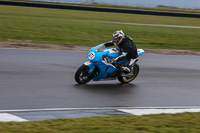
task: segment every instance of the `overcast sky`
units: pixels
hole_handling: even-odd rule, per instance
[[[160,5],[172,6],[186,8],[199,8],[200,10],[200,0],[94,0],[95,2],[102,3],[102,2],[105,3],[115,4],[126,5],[143,6],[151,6],[149,7],[153,6],[154,7]]]
[[[175,7],[184,8],[189,8],[200,9],[200,0],[40,0],[43,1],[47,1],[58,2],[75,3],[85,3],[89,2],[89,3],[93,2],[102,3],[112,4],[121,5],[140,6],[151,7],[155,7],[159,5],[171,6]]]

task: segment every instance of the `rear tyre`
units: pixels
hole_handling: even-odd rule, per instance
[[[80,66],[78,70],[76,71],[75,76],[75,81],[79,84],[85,84],[89,82],[92,78],[90,74],[88,72],[90,68],[87,66],[83,64],[84,65]]]
[[[133,69],[132,74],[133,72],[133,76],[131,77],[127,77],[119,76],[118,79],[121,83],[128,83],[134,80],[137,76],[139,72],[139,66],[140,65],[136,64],[131,68]]]

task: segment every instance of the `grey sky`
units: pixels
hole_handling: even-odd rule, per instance
[[[141,6],[145,6],[154,7],[159,5],[172,6],[184,8],[199,8],[200,10],[200,0],[95,0],[96,2],[101,3],[106,3],[115,4],[126,5]]]
[[[43,1],[60,2],[73,3],[89,3],[93,2],[102,3],[110,4],[123,5],[138,6],[151,7],[155,7],[159,5],[171,6],[175,7],[184,8],[189,8],[200,9],[200,0],[40,0]]]

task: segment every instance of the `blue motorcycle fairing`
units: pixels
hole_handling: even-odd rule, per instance
[[[90,69],[88,72],[89,73],[90,73],[95,69],[95,65],[93,64],[89,61],[88,61],[83,64],[91,68]]]
[[[106,55],[111,59],[118,57],[120,54],[119,52],[116,48],[108,47],[103,51],[107,51],[110,52]]]
[[[97,45],[99,46],[93,47],[91,48],[88,53],[88,58],[92,63],[97,62],[103,61],[102,60],[102,56],[106,53],[100,52],[96,52],[96,49],[100,46],[102,45]],[[108,53],[107,51],[106,55]]]
[[[96,65],[99,71],[97,76],[92,79],[94,81],[98,81],[99,80],[108,78],[108,76],[107,78],[108,74],[114,72],[116,69],[113,67],[105,65],[107,64],[101,63],[96,63]]]
[[[97,81],[101,79],[105,79],[108,78],[108,74],[113,72],[116,71],[116,68],[110,64],[104,61],[103,59],[103,55],[106,55],[111,59],[116,57],[119,56],[119,52],[111,49],[114,49],[110,47],[103,47],[105,46],[101,44],[91,48],[88,53],[88,59],[91,61],[83,63],[91,68],[90,69],[88,72],[89,73],[91,73],[95,68],[96,66],[98,69],[98,75],[91,80]]]
[[[143,49],[137,49],[138,54],[139,56],[145,53]]]
[[[92,78],[93,81],[97,81],[103,79],[108,79],[112,77],[107,76],[117,70],[116,69],[115,66],[111,66],[113,65],[107,62],[103,59],[103,55],[108,55],[106,56],[110,58],[109,59],[115,58],[119,56],[120,55],[119,51],[116,48],[108,47],[107,48],[103,45],[101,44],[91,48],[88,53],[88,59],[91,60],[84,63],[84,64],[89,67],[90,67],[90,71],[89,69],[88,73],[94,72],[93,71],[95,68],[96,66],[98,69],[98,75],[96,77]],[[143,54],[144,52],[144,50],[142,49],[138,49],[138,54],[139,56]],[[120,63],[126,61],[127,61],[127,59],[125,59],[116,63]]]
[[[88,72],[89,73],[90,73],[95,69],[95,65],[97,67],[99,71],[98,72],[99,74],[91,80],[95,81],[99,81],[98,80],[107,78],[108,74],[108,72],[111,73],[115,71],[116,69],[116,68],[109,65],[107,65],[102,62],[96,63],[92,63],[89,61],[88,61],[84,63],[86,66],[90,67],[90,68]]]

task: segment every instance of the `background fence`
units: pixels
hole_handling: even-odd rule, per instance
[[[95,3],[95,0],[39,0],[42,1],[46,1],[53,2],[57,2],[70,3],[84,3],[88,4]]]
[[[57,4],[38,3],[31,2],[27,2],[11,1],[1,0],[0,3],[0,4],[5,5],[25,6],[34,7],[52,8],[63,9],[81,10],[92,11],[109,12],[125,13],[138,14],[154,15],[169,16],[185,17],[189,17],[200,18],[200,14],[198,13],[187,13],[175,12],[157,11],[146,10],[128,9],[114,8],[98,7],[80,6],[67,5]]]

